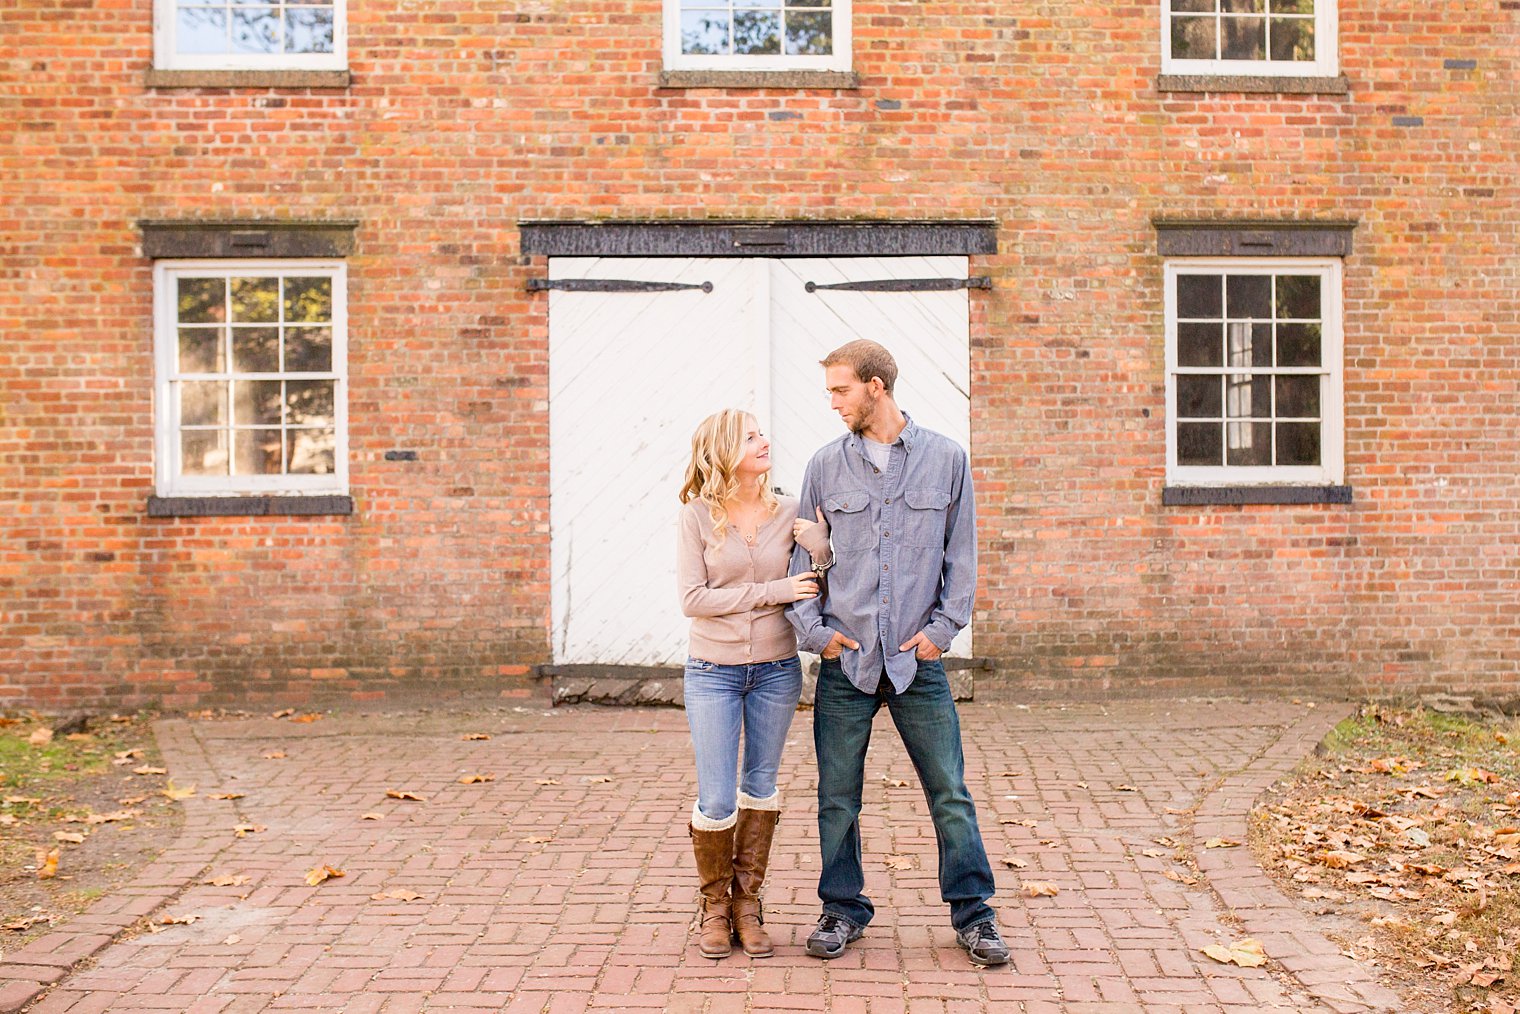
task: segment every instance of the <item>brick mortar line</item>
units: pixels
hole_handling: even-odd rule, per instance
[[[221,820],[223,808],[200,793],[180,801],[184,809],[184,823],[176,840],[126,885],[109,893],[55,931],[33,941],[0,961],[0,1014],[13,1014],[24,1009],[54,986],[64,981],[74,969],[119,939],[131,927],[171,904],[214,864],[215,858],[229,846],[232,827]],[[219,777],[191,723],[183,719],[162,719],[153,723],[153,731],[166,766],[188,782],[207,787]]]
[[[1403,999],[1376,981],[1361,965],[1343,956],[1289,897],[1280,891],[1245,844],[1237,848],[1210,850],[1195,848],[1195,858],[1209,888],[1221,904],[1253,936],[1275,938],[1267,954],[1299,987],[1334,1012],[1392,1012],[1402,1009]],[[1267,747],[1213,786],[1198,806],[1194,822],[1194,839],[1221,836],[1247,841],[1247,815],[1269,786],[1315,749],[1329,735],[1324,712],[1299,716]]]

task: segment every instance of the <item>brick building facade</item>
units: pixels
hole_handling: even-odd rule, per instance
[[[0,193],[0,707],[366,700],[401,694],[529,694],[535,667],[555,661],[550,597],[550,294],[529,287],[551,274],[522,223],[644,225],[658,255],[678,224],[768,230],[778,256],[833,225],[870,225],[858,255],[879,254],[899,225],[961,224],[974,234],[953,252],[991,286],[969,292],[970,429],[981,526],[975,654],[996,660],[999,679],[1039,691],[1219,690],[1515,693],[1520,624],[1520,1],[1297,0],[1233,22],[1208,0],[1114,5],[844,2],[786,7],[799,54],[830,48],[826,59],[734,60],[683,52],[676,0],[365,1],[291,9],[262,56],[217,60],[217,4],[19,0],[0,9]],[[653,400],[667,397],[658,344],[615,349]],[[269,367],[226,400],[228,357]],[[703,25],[753,17],[714,2]],[[221,380],[182,380],[194,360]],[[240,487],[227,470],[273,473]]]

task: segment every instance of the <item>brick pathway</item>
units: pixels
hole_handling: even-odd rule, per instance
[[[936,888],[933,826],[895,733],[883,714],[868,759],[864,830],[868,890],[879,910],[866,936],[839,960],[821,964],[800,950],[817,912],[810,713],[798,714],[782,776],[786,802],[767,890],[768,925],[780,948],[772,960],[703,960],[690,942],[695,880],[684,826],[694,789],[683,713],[669,709],[562,708],[335,716],[307,725],[267,719],[160,722],[160,741],[176,784],[196,783],[182,840],[129,889],[101,900],[89,913],[0,963],[0,1012],[18,1009],[40,990],[37,1013],[143,1009],[230,1013],[295,1009],[389,1012],[433,1010],[755,1012],[1153,1012],[1364,1011],[1397,1009],[1397,1000],[1323,939],[1267,881],[1245,849],[1202,849],[1207,836],[1243,837],[1250,801],[1309,751],[1345,710],[1266,702],[1178,701],[1071,705],[963,704],[969,780],[998,878],[1000,919],[1016,960],[1004,969],[976,970],[956,947]],[[1249,935],[1262,939],[1274,961],[1258,970],[1215,964],[1199,948]],[[1189,873],[1164,837],[1196,856],[1205,876],[1190,886],[1165,875]],[[1020,880],[1054,881],[1057,897],[1020,898]],[[307,887],[306,872],[327,863],[347,875]],[[199,917],[143,933],[145,914]],[[219,874],[248,880],[220,888],[203,882]],[[386,797],[387,790],[416,792],[421,802]],[[416,892],[420,900],[372,897],[395,891]],[[494,775],[494,781],[460,784],[468,774]]]

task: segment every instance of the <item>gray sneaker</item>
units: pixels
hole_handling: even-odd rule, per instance
[[[838,917],[825,913],[820,918],[817,926],[806,941],[806,949],[809,954],[824,959],[832,959],[843,954],[848,944],[860,938],[863,933],[862,929]]]
[[[963,930],[957,931],[957,941],[960,947],[966,950],[972,962],[982,966],[992,966],[1006,964],[1010,959],[1010,952],[1000,935],[995,922],[990,919],[973,925]]]

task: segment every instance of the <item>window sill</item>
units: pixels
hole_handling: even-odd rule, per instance
[[[145,85],[150,88],[299,88],[346,89],[351,85],[350,70],[171,70],[149,69],[145,77]]]
[[[851,90],[860,88],[860,76],[852,71],[829,71],[807,70],[780,71],[708,70],[665,70],[659,74],[659,88],[786,89],[824,89]]]
[[[286,515],[350,515],[354,513],[354,503],[352,497],[344,495],[289,495],[271,496],[256,495],[252,496],[202,496],[166,497],[150,496],[148,500],[148,517],[249,516]]]
[[[1344,75],[1329,77],[1297,77],[1258,75],[1189,75],[1161,74],[1156,78],[1155,85],[1158,92],[1323,95],[1349,95],[1349,82]]]
[[[1168,486],[1163,489],[1163,506],[1228,505],[1263,504],[1270,505],[1350,504],[1352,500],[1352,488],[1346,485],[1326,486]]]

